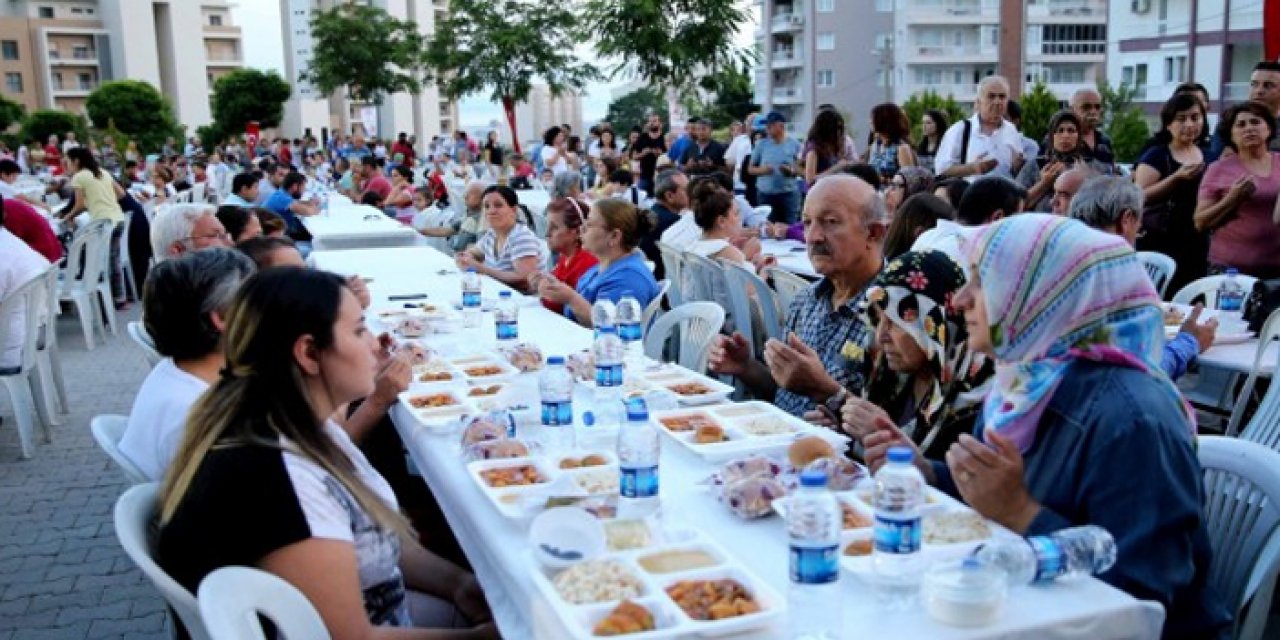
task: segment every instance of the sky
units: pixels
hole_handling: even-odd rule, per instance
[[[285,55],[281,32],[280,3],[272,0],[240,0],[233,8],[234,20],[241,27],[243,36],[244,59],[247,66],[266,70],[273,69],[285,74]],[[501,105],[490,101],[487,94],[471,96],[462,100],[459,106],[461,125],[468,129],[487,126],[494,121],[505,122]],[[582,99],[583,121],[589,123],[603,119],[611,101],[611,90],[626,83],[626,78],[615,81],[605,81],[592,83],[587,86]],[[739,33],[739,44],[750,47],[752,24]],[[595,62],[590,50],[583,50],[584,58]]]

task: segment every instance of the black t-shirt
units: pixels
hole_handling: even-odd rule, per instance
[[[641,178],[652,183],[656,171],[656,167],[660,154],[668,151],[665,139],[661,134],[654,138],[646,130],[638,139],[631,149],[632,157],[639,159],[641,167]],[[643,153],[648,149],[657,149],[660,153]]]
[[[500,145],[487,142],[483,149],[489,152],[489,158],[488,162],[493,165],[501,166],[504,161],[504,153],[502,148]]]
[[[700,149],[697,143],[691,141],[682,154],[679,161],[680,166],[688,175],[703,175],[717,171],[724,171],[726,147],[722,144],[714,140],[710,140],[705,147]],[[689,162],[693,162],[694,166],[689,166]]]
[[[654,263],[654,276],[657,281],[665,278],[665,270],[660,251],[656,244],[666,230],[680,220],[680,216],[659,203],[654,205],[650,208],[657,218],[657,223],[653,232],[641,239],[640,247],[647,259]]]

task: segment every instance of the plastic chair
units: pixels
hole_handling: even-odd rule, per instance
[[[1191,305],[1196,297],[1203,295],[1206,309],[1216,308],[1218,288],[1225,279],[1226,275],[1214,275],[1204,277],[1187,284],[1173,295],[1172,302],[1182,304]],[[1236,276],[1237,281],[1248,296],[1257,279],[1254,277],[1241,274]]]
[[[675,330],[679,328],[679,348],[677,361],[681,366],[702,374],[706,370],[711,342],[722,328],[725,318],[724,309],[711,302],[688,302],[661,316],[644,337],[644,350],[647,357],[656,360],[662,360],[665,345]]]
[[[1213,547],[1213,556],[1207,581],[1224,600],[1236,620],[1234,637],[1238,640],[1254,640],[1261,638],[1268,616],[1280,562],[1280,454],[1257,443],[1226,437],[1203,436],[1198,439],[1198,453],[1204,476],[1204,526]]]
[[[132,220],[131,215],[127,214],[124,217],[124,228],[119,241],[120,247],[120,259],[125,294],[132,300],[141,300],[141,295],[137,288],[130,256],[128,239]],[[109,286],[110,270],[109,253],[107,259],[106,275]]]
[[[744,336],[754,357],[757,351],[756,346],[757,340],[761,343],[768,338],[780,338],[782,330],[776,293],[758,276],[753,272],[721,259],[722,269],[727,285],[733,317],[740,320],[735,323],[736,330]],[[757,315],[761,321],[761,327],[764,331],[765,336],[755,336],[755,324],[754,319]],[[758,313],[752,311],[758,308]]]
[[[268,617],[276,627],[278,635],[288,640],[328,640],[330,636],[320,616],[308,599],[294,586],[274,575],[257,569],[239,566],[227,566],[210,573],[201,583],[198,590],[198,603],[207,630],[212,640],[266,640],[258,615]]]
[[[659,292],[649,303],[645,308],[642,314],[642,326],[645,332],[647,333],[655,317],[661,310],[661,305],[664,297],[668,295],[671,283],[670,279],[664,279],[658,282],[659,286]]]
[[[114,511],[114,525],[118,539],[128,555],[160,593],[177,614],[192,640],[212,640],[204,624],[196,598],[155,563],[149,531],[157,514],[159,483],[147,483],[133,486],[125,491],[117,501]]]
[[[100,327],[105,342],[106,335],[100,310],[96,301],[98,283],[102,278],[104,261],[99,254],[106,245],[96,239],[99,234],[96,230],[112,224],[105,219],[93,222],[74,236],[68,251],[68,255],[60,282],[58,298],[60,302],[73,302],[81,322],[88,350],[95,348],[94,335],[95,328]]]
[[[69,403],[62,371],[58,346],[56,320],[61,311],[58,297],[59,291],[59,269],[54,267],[45,272],[45,303],[48,311],[42,318],[41,332],[36,345],[37,353],[37,366],[40,370],[42,385],[47,381],[46,391],[52,390],[60,412],[70,412]]]
[[[127,427],[128,417],[120,415],[100,415],[92,418],[90,426],[92,435],[102,449],[118,466],[132,484],[142,484],[150,481],[139,468],[119,451],[119,444]]]
[[[682,280],[675,282],[683,287],[684,299],[688,301],[707,301],[714,302],[723,307],[728,307],[728,300],[721,300],[716,297],[717,292],[721,292],[727,286],[721,265],[710,258],[689,252],[685,252],[683,256]]]
[[[187,190],[176,194],[177,195],[171,200],[176,204],[189,204],[193,202],[193,194],[191,190]]]
[[[1165,297],[1166,290],[1176,270],[1176,262],[1169,256],[1157,252],[1139,251],[1136,255],[1146,270],[1161,298]]]
[[[45,312],[45,289],[47,280],[42,273],[22,285],[0,300],[0,319],[6,319],[21,308],[23,330],[20,357],[17,367],[0,371],[0,382],[6,387],[15,415],[18,429],[22,459],[30,459],[33,454],[33,434],[37,415],[44,428],[45,442],[51,441],[50,426],[55,419],[49,396],[37,371],[37,346],[40,323],[39,319]],[[8,344],[10,324],[7,320],[0,323],[0,345]]]
[[[792,301],[802,292],[812,286],[811,282],[793,273],[779,267],[769,267],[766,271],[767,277],[772,281],[774,289],[777,293],[779,308],[784,319],[790,312]]]
[[[1243,418],[1262,370],[1265,354],[1272,341],[1280,337],[1280,308],[1267,318],[1259,332],[1259,339],[1252,367],[1236,399],[1225,432],[1226,436],[1235,436],[1239,434],[1241,438],[1262,444],[1273,449],[1280,450],[1280,385],[1273,381],[1243,433],[1239,432]]]
[[[114,222],[106,225],[97,227],[93,230],[96,237],[91,241],[99,244],[98,253],[102,262],[102,269],[101,276],[97,282],[95,287],[101,306],[99,310],[103,315],[104,323],[104,328],[109,328],[112,335],[118,335],[118,330],[114,304],[114,297],[111,287],[110,251],[113,240]],[[120,239],[123,244],[126,240],[127,235],[122,235]]]
[[[190,190],[191,194],[191,200],[196,203],[206,203],[206,196],[207,188],[205,183],[195,183]]]
[[[656,245],[659,249],[664,268],[666,279],[673,283],[668,292],[669,307],[674,308],[683,304],[686,299],[685,293],[681,289],[683,281],[683,271],[684,265],[683,252],[670,245],[657,240]]]
[[[142,351],[149,365],[153,367],[163,359],[163,356],[157,352],[153,341],[142,322],[138,321],[131,321],[126,326],[127,332],[130,337],[139,347]]]

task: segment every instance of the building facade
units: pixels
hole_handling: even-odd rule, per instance
[[[553,126],[568,124],[572,127],[573,135],[577,135],[586,140],[586,130],[583,123],[582,98],[579,93],[570,91],[557,96],[552,95],[548,86],[544,84],[534,84],[527,101],[517,104],[515,110],[518,132],[523,143],[541,141],[543,132]],[[505,143],[510,144],[510,134],[509,127],[504,126],[501,136]]]
[[[422,140],[455,131],[459,126],[457,102],[444,97],[435,85],[427,83],[419,94],[400,93],[385,97],[381,105],[353,102],[340,91],[326,97],[300,78],[311,57],[310,19],[314,12],[329,9],[345,0],[280,0],[283,42],[285,47],[286,79],[294,86],[294,93],[285,106],[285,114],[280,133],[289,137],[309,135],[324,139],[338,132],[346,134],[357,132],[384,138],[393,138],[400,132],[415,134]],[[420,33],[430,37],[437,22],[448,14],[448,0],[369,0],[368,4],[383,9],[395,18],[415,22]]]
[[[211,121],[210,97],[213,78],[241,66],[240,29],[232,24],[227,0],[77,0],[12,0],[0,4],[0,71],[4,80],[4,94],[30,109],[53,108],[82,114],[88,94],[105,81],[128,78],[142,80],[156,86],[173,104],[178,121],[192,129]],[[205,73],[189,73],[192,63],[204,68]],[[199,13],[187,10],[198,3]]]
[[[1108,46],[1108,76],[1117,82],[1132,86],[1136,90],[1138,102],[1152,119],[1179,83],[1193,80],[1204,85],[1210,94],[1212,115],[1218,113],[1230,104],[1247,99],[1249,92],[1249,76],[1254,65],[1263,58],[1263,3],[1257,0],[1113,0],[1110,10],[1112,33]]]

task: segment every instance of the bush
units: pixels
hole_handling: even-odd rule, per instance
[[[1037,81],[1030,91],[1024,94],[1020,101],[1022,112],[1021,130],[1023,135],[1038,142],[1046,138],[1050,119],[1062,108],[1062,103],[1048,88],[1042,81]]]
[[[6,132],[14,123],[20,123],[25,113],[25,107],[18,103],[0,95],[0,133]]]
[[[114,128],[136,141],[140,151],[150,153],[160,150],[167,137],[181,138],[182,132],[169,103],[154,86],[142,81],[132,80],[122,80],[104,83],[90,94],[86,102],[86,109],[95,126],[100,129]]]
[[[927,110],[934,109],[941,111],[947,116],[948,126],[968,117],[969,113],[967,109],[959,104],[951,95],[944,97],[931,90],[922,92],[912,95],[902,106],[912,127],[911,134],[912,140],[919,141],[923,135],[920,123],[924,114]]]
[[[65,111],[48,109],[32,111],[22,120],[22,139],[34,139],[43,144],[50,135],[57,135],[60,139],[64,138],[68,131],[75,132],[78,140],[88,140],[88,128],[84,118]]]

